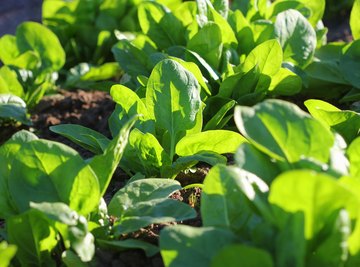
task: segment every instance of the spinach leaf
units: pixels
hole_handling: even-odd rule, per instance
[[[340,69],[343,76],[350,84],[357,88],[360,88],[360,76],[358,72],[353,70],[357,70],[359,66],[360,50],[360,40],[357,40],[353,42],[344,47],[342,57],[341,55],[340,62]]]
[[[314,29],[304,16],[299,12],[295,10],[290,9],[281,13],[277,15],[275,25],[275,36],[279,41],[283,49],[284,53],[284,61],[290,61],[301,66],[305,66],[309,64],[312,59],[315,52],[317,42],[316,33]]]
[[[16,245],[18,249],[16,256],[21,265],[52,266],[56,266],[55,261],[51,258],[51,253],[58,243],[56,231],[40,213],[34,210],[30,210],[23,214],[11,217],[7,221],[7,229],[9,241],[12,244]]]
[[[171,266],[175,267],[195,265],[201,267],[211,266],[212,259],[218,252],[222,248],[235,242],[237,238],[234,234],[227,230],[213,227],[206,227],[198,228],[182,225],[178,225],[173,227],[164,229],[161,233],[160,238],[160,243],[161,253],[165,266]],[[200,257],[193,257],[194,253],[197,255],[203,255]]]
[[[195,211],[189,206],[183,203],[168,198],[168,196],[181,188],[180,184],[176,181],[168,179],[154,179],[138,180],[130,183],[116,193],[109,205],[109,214],[118,217],[118,219],[114,225],[115,234],[117,235],[131,232],[154,223],[167,222],[189,219],[196,216]]]
[[[332,105],[326,102],[319,100],[315,100],[314,99],[305,101],[305,105],[308,109],[311,115],[315,118],[329,126],[343,136],[349,145],[359,134],[360,128],[360,114],[353,111],[343,111]]]
[[[235,108],[235,121],[241,133],[255,146],[261,151],[278,160],[286,160],[291,163],[298,161],[304,157],[309,157],[317,159],[324,163],[328,162],[330,155],[330,149],[334,143],[334,138],[331,132],[323,124],[312,118],[295,105],[279,100],[267,100],[252,107],[247,107],[241,106]]]
[[[178,63],[171,60],[165,59],[156,65],[151,74],[148,82],[146,94],[146,104],[151,118],[155,119],[155,126],[157,130],[166,130],[169,136],[169,145],[165,146],[169,148],[167,152],[172,160],[175,153],[175,146],[186,130],[190,130],[195,127],[201,103],[200,94],[200,87],[195,77]]]
[[[359,0],[355,0],[351,11],[350,20],[350,25],[352,34],[355,40],[360,38],[360,27],[358,23],[357,22],[357,18],[359,18],[360,14],[360,2]]]
[[[50,141],[42,140],[33,140],[22,145],[18,152],[17,157],[13,159],[8,184],[10,194],[15,207],[20,212],[24,212],[30,208],[30,202],[62,202],[67,204],[80,214],[87,215],[97,207],[100,197],[99,181],[92,169],[84,161],[76,151],[62,144]],[[90,199],[88,195],[92,196]]]
[[[244,266],[254,266],[273,267],[274,265],[273,261],[270,254],[266,251],[249,246],[235,244],[237,245],[228,245],[221,249],[214,257],[211,263],[211,267],[220,267],[225,265],[230,267],[234,267],[238,266],[238,260],[241,259],[241,264]]]
[[[10,263],[11,259],[15,256],[17,249],[18,248],[14,245],[8,245],[6,241],[2,241],[0,244],[0,256],[2,260],[1,264],[0,262],[0,267],[6,267],[10,265]]]
[[[223,130],[212,130],[208,131],[187,135],[177,142],[175,153],[178,155],[181,156],[189,156],[197,153],[203,151],[211,151],[220,154],[230,153],[234,153],[241,144],[247,141],[239,134],[235,133],[231,131]]]

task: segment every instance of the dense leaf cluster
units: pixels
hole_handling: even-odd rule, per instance
[[[112,138],[79,125],[54,125],[51,130],[68,138],[93,153],[93,157],[85,160],[74,150],[63,144],[40,139],[29,131],[19,131],[0,147],[0,218],[6,222],[0,233],[0,266],[97,266],[96,249],[116,250],[143,249],[148,257],[160,252],[166,266],[251,266],[272,267],[338,266],[355,267],[360,265],[360,116],[359,112],[360,88],[360,0],[355,0],[350,17],[350,24],[354,41],[327,43],[326,30],[321,21],[325,10],[325,1],[289,0],[266,1],[242,0],[153,1],[101,0],[85,1],[45,0],[43,4],[43,24],[28,22],[19,25],[15,35],[6,35],[0,38],[0,113],[1,123],[17,122],[31,124],[27,112],[58,85],[65,87],[108,90],[117,105],[109,121]],[[202,184],[188,185],[202,187],[202,194],[199,206],[203,227],[179,225],[165,227],[160,233],[159,246],[131,237],[131,233],[149,225],[179,222],[196,217],[196,211],[189,205],[168,197],[184,187],[175,178],[193,168],[199,161],[213,166]],[[111,179],[118,166],[132,178],[109,199],[103,200]],[[228,162],[224,154],[234,154],[235,162]],[[304,105],[306,112],[293,103]]]

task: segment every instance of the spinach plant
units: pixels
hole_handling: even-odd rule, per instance
[[[4,65],[0,69],[0,116],[2,125],[10,120],[15,120],[24,124],[31,124],[27,114],[27,109],[32,108],[38,103],[46,92],[55,89],[55,83],[57,79],[57,73],[65,63],[65,54],[56,36],[48,29],[40,24],[33,22],[26,22],[18,26],[15,36],[11,35],[5,35],[0,38],[0,59]]]
[[[235,110],[235,120],[240,132],[246,137],[249,143],[243,143],[237,151],[235,166],[215,165],[205,179],[201,199],[201,213],[204,227],[199,228],[180,226],[168,227],[161,232],[160,246],[165,266],[224,266],[239,266],[239,259],[244,266],[358,266],[360,251],[357,237],[359,229],[359,197],[357,193],[359,188],[358,171],[358,137],[346,150],[346,144],[339,145],[340,137],[321,122],[311,117],[293,104],[277,100],[268,100],[253,107],[237,106]],[[194,254],[203,256],[189,257]],[[330,162],[336,158],[335,164]]]
[[[219,162],[226,163],[226,158],[219,154],[233,153],[244,140],[240,135],[234,132],[225,130],[211,130],[202,132],[202,103],[200,95],[200,85],[194,75],[175,60],[169,59],[164,59],[155,66],[146,84],[144,98],[140,98],[135,92],[125,86],[117,85],[112,88],[111,94],[117,106],[109,122],[112,133],[116,135],[118,131],[129,118],[137,114],[142,114],[134,129],[130,134],[128,146],[125,151],[123,159],[120,163],[121,167],[132,174],[139,172],[149,177],[161,175],[161,177],[173,177],[180,171],[192,166],[199,161],[203,161],[212,165]],[[91,148],[94,153],[102,150],[102,143],[109,142],[106,138],[98,134],[93,134],[87,129],[81,127],[68,125],[51,126],[51,130],[69,137],[74,141],[85,147]]]
[[[118,240],[121,234],[133,232],[152,223],[169,222],[176,220],[184,220],[194,217],[195,213],[191,207],[183,203],[167,198],[175,191],[181,189],[180,184],[176,181],[164,179],[153,179],[139,180],[128,184],[114,195],[108,207],[102,198],[105,193],[114,172],[123,154],[131,127],[135,121],[134,117],[127,123],[113,140],[106,145],[105,152],[88,160],[83,160],[76,151],[60,143],[39,139],[34,135],[26,131],[18,132],[0,148],[0,193],[0,218],[4,219],[6,224],[5,232],[0,234],[11,246],[5,251],[0,251],[9,257],[14,254],[14,245],[18,249],[15,257],[22,265],[55,266],[61,262],[71,265],[74,261],[79,263],[92,261],[95,253],[95,241],[100,243],[99,247],[114,247],[118,249],[141,248],[145,250],[148,255],[152,255],[158,251],[156,247],[141,240]]]

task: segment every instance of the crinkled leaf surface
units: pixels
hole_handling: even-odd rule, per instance
[[[152,223],[156,223],[180,220],[191,218],[195,216],[194,210],[187,205],[178,201],[174,200],[168,198],[170,194],[181,188],[180,184],[176,181],[168,179],[163,179],[150,178],[146,179],[137,180],[128,184],[116,193],[108,206],[109,214],[119,218],[115,225],[116,229],[115,230],[118,234],[131,232],[148,225]]]
[[[301,66],[305,66],[310,62],[314,55],[317,43],[316,33],[313,27],[301,13],[295,10],[290,9],[279,14],[277,16],[275,24],[275,37],[279,40],[282,47],[284,51],[284,60],[290,60],[297,64]]]

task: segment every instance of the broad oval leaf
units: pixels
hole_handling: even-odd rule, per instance
[[[156,2],[144,1],[138,8],[138,16],[140,25],[143,33],[147,35],[155,42],[159,49],[165,49],[173,45],[181,45],[185,43],[185,29],[179,19],[174,16],[166,7]],[[177,34],[173,34],[174,31]]]
[[[215,152],[220,154],[231,153],[235,153],[236,150],[243,142],[247,142],[245,138],[239,134],[232,131],[224,130],[210,130],[204,132],[187,135],[180,140],[179,141],[176,146],[176,154],[180,156],[188,156],[204,151],[208,151]]]
[[[181,138],[180,134],[195,127],[198,115],[201,110],[200,86],[194,75],[175,61],[170,59],[165,59],[156,65],[151,74],[147,85],[146,98],[146,103],[150,116],[155,119],[155,128],[167,131],[170,137],[169,154],[171,159],[173,158],[176,143]]]
[[[261,73],[265,75],[272,76],[276,74],[280,70],[283,59],[282,48],[277,40],[273,39],[274,40],[269,40],[264,42],[257,46],[250,52],[245,61],[243,67],[243,72],[248,72],[256,66]]]
[[[99,182],[94,172],[84,161],[76,151],[62,144],[50,141],[42,140],[34,140],[23,145],[19,151],[17,157],[14,159],[10,175],[12,177],[9,181],[9,190],[15,205],[21,213],[29,209],[30,202],[62,202],[68,204],[70,208],[83,215],[87,215],[97,207],[100,199],[100,193]]]
[[[288,60],[292,61],[300,66],[304,66],[308,64],[312,59],[316,49],[317,43],[316,33],[313,27],[301,13],[295,10],[290,9],[279,14],[276,19],[275,26],[275,37],[279,40],[284,52],[284,61]]]
[[[274,217],[277,218],[279,228],[284,227],[290,214],[294,214],[301,213],[305,221],[305,235],[306,239],[310,240],[316,236],[323,228],[333,214],[344,207],[349,213],[351,218],[358,216],[358,208],[359,202],[356,196],[349,190],[332,177],[326,174],[307,170],[298,170],[286,172],[277,177],[273,182],[270,189],[269,201],[273,206]]]
[[[343,111],[332,105],[324,101],[312,99],[303,102],[313,117],[324,123],[339,133],[344,137],[348,144],[359,135],[360,129],[360,114],[350,110],[345,110]]]
[[[198,54],[210,64],[213,68],[218,69],[220,62],[222,54],[223,47],[222,38],[222,33],[221,29],[217,24],[213,23],[207,23],[204,27],[200,28],[198,32],[188,41],[187,45],[187,49],[194,52]]]
[[[267,217],[266,211],[268,208],[261,199],[257,195],[255,188],[260,190],[262,192],[267,192],[268,186],[260,179],[254,175],[246,171],[242,171],[238,168],[230,167],[223,165],[217,165],[211,169],[204,181],[204,185],[201,200],[201,212],[204,226],[213,226],[226,228],[238,233],[245,227],[249,219],[254,213],[252,206],[249,201],[249,200]]]
[[[56,35],[50,30],[44,26],[39,23],[33,22],[25,22],[18,27],[16,31],[16,42],[20,53],[24,53],[28,51],[33,51],[38,54],[41,61],[40,69],[48,72],[60,70],[65,62],[65,53]]]
[[[314,158],[324,163],[328,162],[330,155],[330,150],[334,143],[334,137],[330,130],[318,121],[312,118],[294,104],[280,100],[267,100],[253,107],[237,106],[235,109],[235,121],[240,133],[244,135],[253,145],[263,152],[276,159],[282,160],[286,160],[292,163],[299,161],[301,158],[306,157]]]
[[[109,214],[120,217],[125,211],[129,209],[133,209],[138,203],[148,202],[149,201],[168,198],[170,194],[176,191],[181,189],[179,182],[170,179],[154,178],[149,179],[145,179],[137,180],[128,184],[117,192],[112,199],[108,206]]]

